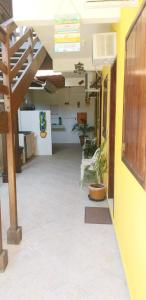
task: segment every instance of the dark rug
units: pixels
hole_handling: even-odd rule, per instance
[[[110,215],[109,208],[103,207],[85,207],[85,223],[94,224],[112,224],[112,220]]]

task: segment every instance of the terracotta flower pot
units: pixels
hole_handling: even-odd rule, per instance
[[[106,199],[106,190],[104,184],[93,184],[89,185],[89,199],[91,200],[100,201]]]

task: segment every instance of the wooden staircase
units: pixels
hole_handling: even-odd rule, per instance
[[[0,25],[0,97],[1,95],[0,104],[0,133],[6,133],[7,147],[8,173],[9,200],[10,226],[7,233],[7,241],[11,244],[19,244],[22,238],[22,228],[18,226],[17,213],[17,202],[16,183],[15,160],[15,119],[17,111],[23,101],[23,98],[32,82],[37,71],[43,62],[47,54],[45,49],[41,44],[38,38],[31,27],[26,29],[18,31],[17,26],[14,21],[11,19]],[[7,263],[7,252],[3,250],[2,244],[1,225],[1,219],[0,221],[0,269],[2,272],[5,268]]]
[[[12,81],[12,85],[15,85],[18,80],[24,71],[25,69],[28,65],[28,64],[29,63],[25,62],[21,65],[19,70],[17,70],[16,66],[19,66],[19,62],[23,55],[25,60],[25,52],[26,52],[24,48],[21,49],[18,49],[18,51],[14,53],[15,54],[11,57],[10,58],[11,77]],[[0,72],[0,83],[3,83],[3,72]],[[2,63],[2,49],[0,49],[0,60]],[[33,51],[33,57],[36,53],[37,51],[38,50],[34,48]]]

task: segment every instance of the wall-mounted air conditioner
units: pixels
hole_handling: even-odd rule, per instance
[[[109,32],[107,33],[98,33],[93,35],[93,65],[97,66],[113,64],[116,58],[116,33],[114,32]]]

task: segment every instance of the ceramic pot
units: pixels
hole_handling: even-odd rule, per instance
[[[91,184],[89,187],[89,199],[91,200],[100,201],[106,199],[106,190],[104,184]]]

